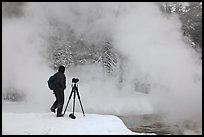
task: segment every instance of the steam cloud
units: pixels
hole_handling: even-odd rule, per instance
[[[50,21],[55,20],[63,26],[69,27],[74,30],[77,38],[85,38],[88,44],[102,45],[105,40],[111,39],[114,47],[122,53],[126,58],[123,76],[124,81],[122,87],[118,86],[118,77],[112,78],[108,78],[102,75],[102,67],[95,65],[85,66],[66,71],[67,79],[67,90],[64,92],[69,96],[69,86],[72,77],[80,77],[79,88],[82,101],[86,112],[123,115],[131,115],[145,113],[152,113],[163,114],[171,121],[195,120],[199,122],[202,118],[202,64],[194,50],[187,46],[184,42],[181,30],[181,23],[176,15],[166,15],[161,12],[157,4],[153,3],[57,3],[27,3],[24,9],[24,17],[4,19],[2,24],[3,50],[3,91],[8,87],[13,86],[26,92],[28,96],[28,102],[34,107],[39,107],[39,103],[46,110],[54,99],[48,90],[46,83],[48,77],[53,71],[48,67],[45,59],[43,58],[46,54],[47,43],[45,38],[54,31],[50,26]],[[140,80],[149,85],[149,94],[141,94],[135,91],[134,84],[135,80]]]

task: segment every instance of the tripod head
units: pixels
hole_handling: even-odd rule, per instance
[[[72,83],[76,83],[80,81],[79,80],[78,78],[73,78],[72,81]]]
[[[73,78],[72,81],[72,91],[73,89],[78,90],[77,85],[76,83],[80,81],[79,80],[78,78]]]

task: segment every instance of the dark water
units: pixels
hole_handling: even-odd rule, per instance
[[[118,116],[131,131],[139,133],[154,133],[158,135],[182,135],[189,134],[198,135],[202,134],[202,131],[198,130],[193,128],[193,126],[188,126],[192,123],[186,123],[185,128],[178,125],[171,125],[163,121],[165,120],[160,116],[153,114],[142,114],[144,115],[126,116]]]
[[[161,117],[156,115],[150,114],[146,114],[142,115],[130,116],[123,117],[125,116],[119,116],[119,117],[130,130],[134,132],[143,133],[154,133],[158,135],[164,135],[173,134],[173,133],[168,126],[163,124],[162,119]]]

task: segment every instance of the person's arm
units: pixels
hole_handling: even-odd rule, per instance
[[[64,74],[64,79],[63,88],[65,91],[66,87],[66,78]]]
[[[60,80],[59,84],[60,82],[60,87],[64,90],[66,87],[66,78],[64,74],[61,74],[60,76]]]

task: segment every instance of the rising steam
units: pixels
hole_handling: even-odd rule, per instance
[[[94,44],[100,46],[107,40],[112,40],[113,45],[126,59],[123,70],[123,85],[119,89],[118,82],[118,77],[112,78],[104,77],[101,66],[94,65],[78,67],[73,70],[66,70],[67,84],[66,96],[68,96],[71,89],[70,85],[71,78],[76,76],[80,78],[79,87],[82,101],[86,112],[123,115],[131,115],[145,113],[152,113],[163,114],[171,121],[177,121],[191,120],[202,121],[202,65],[196,53],[184,43],[183,36],[181,30],[181,23],[176,15],[166,15],[161,12],[157,4],[151,3],[27,3],[23,8],[24,16],[16,18],[3,18],[2,31],[2,36],[3,40],[2,44],[3,62],[2,68],[3,78],[3,93],[10,87],[14,87],[27,93],[27,101],[34,107],[39,107],[39,103],[44,109],[48,109],[54,99],[49,91],[46,83],[48,78],[53,72],[48,66],[45,59],[47,44],[46,38],[55,31],[50,25],[51,20],[57,21],[62,27],[68,27],[75,31],[75,37],[79,39],[84,38],[88,45]],[[134,81],[142,81],[148,85],[149,94],[142,94],[137,91],[134,86]]]

